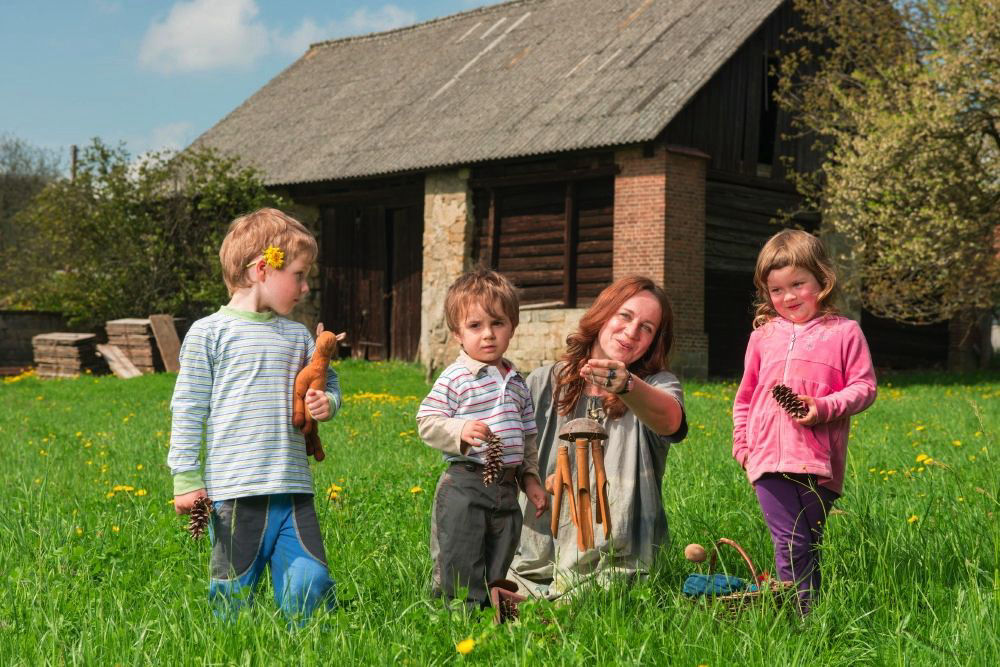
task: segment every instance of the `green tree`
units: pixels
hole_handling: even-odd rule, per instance
[[[905,322],[930,323],[986,311],[1000,303],[1000,3],[993,0],[795,0],[804,26],[791,34],[792,48],[782,58],[777,101],[796,116],[799,131],[813,137],[824,158],[818,172],[794,174],[799,189],[823,215],[824,224],[845,237],[851,249],[851,287],[871,313]]]
[[[57,154],[53,151],[34,146],[16,137],[8,135],[0,135],[0,252],[17,244],[20,238],[19,231],[13,220],[15,214],[26,206],[36,194],[42,190],[46,184],[60,177],[61,163]]]
[[[25,242],[7,252],[6,264],[17,267],[17,281],[0,303],[63,311],[71,325],[95,325],[110,319],[164,312],[196,317],[227,299],[217,253],[229,222],[238,215],[265,206],[281,206],[281,201],[265,189],[258,173],[210,150],[155,154],[133,161],[124,147],[109,147],[97,139],[81,153],[75,180],[60,180],[47,185],[17,217],[17,223],[31,234]]]

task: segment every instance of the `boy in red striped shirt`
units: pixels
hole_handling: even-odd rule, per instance
[[[539,478],[533,402],[524,379],[503,355],[518,323],[518,299],[511,283],[495,271],[480,269],[462,275],[448,290],[445,305],[447,324],[462,349],[456,361],[442,372],[416,414],[420,436],[430,446],[441,451],[448,466],[439,479],[433,505],[430,546],[433,563],[432,593],[450,600],[461,586],[468,590],[466,604],[489,606],[489,583],[505,577],[521,535],[522,512],[517,500],[519,485],[540,517],[549,504]],[[488,486],[482,481],[487,441],[494,435],[501,440],[503,467],[498,479]]]

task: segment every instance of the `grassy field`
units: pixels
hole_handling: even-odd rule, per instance
[[[208,541],[191,541],[172,509],[170,476],[165,464],[170,424],[168,405],[175,377],[165,374],[124,381],[109,377],[44,382],[30,377],[0,385],[0,508],[0,664],[171,665],[202,664],[399,664],[480,663],[729,665],[1000,664],[1000,476],[997,471],[1000,375],[964,377],[937,375],[883,377],[877,404],[854,420],[845,495],[829,522],[824,552],[825,595],[807,621],[771,608],[755,609],[734,620],[680,598],[684,576],[697,568],[682,558],[683,545],[727,536],[744,544],[764,570],[773,569],[769,539],[750,487],[728,452],[733,383],[685,383],[690,433],[669,455],[663,493],[673,541],[649,579],[632,587],[585,593],[572,605],[528,604],[520,624],[494,627],[487,612],[469,617],[428,599],[428,522],[440,459],[415,436],[413,414],[426,389],[420,369],[410,365],[340,363],[345,408],[322,432],[329,459],[315,466],[317,506],[342,606],[293,632],[276,613],[268,590],[235,625],[215,621],[206,598]],[[474,640],[468,655],[457,653],[456,643]]]

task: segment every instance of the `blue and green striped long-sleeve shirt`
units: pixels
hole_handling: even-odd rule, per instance
[[[219,311],[194,323],[186,334],[180,353],[180,367],[171,404],[173,418],[168,463],[174,477],[175,496],[203,487],[213,500],[280,493],[313,493],[313,483],[302,434],[292,425],[294,378],[311,358],[315,343],[304,325],[270,313],[245,312],[223,306]],[[327,373],[326,393],[331,402],[331,415],[340,408],[341,396],[337,374],[330,368]],[[202,467],[200,459],[203,440],[205,445],[203,481],[198,474]]]

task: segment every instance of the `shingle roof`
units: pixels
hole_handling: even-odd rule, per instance
[[[319,43],[199,138],[194,145],[209,145],[240,157],[262,170],[268,184],[286,184],[374,175],[521,156],[641,142],[654,139],[690,99],[784,0],[515,0],[391,31]]]

